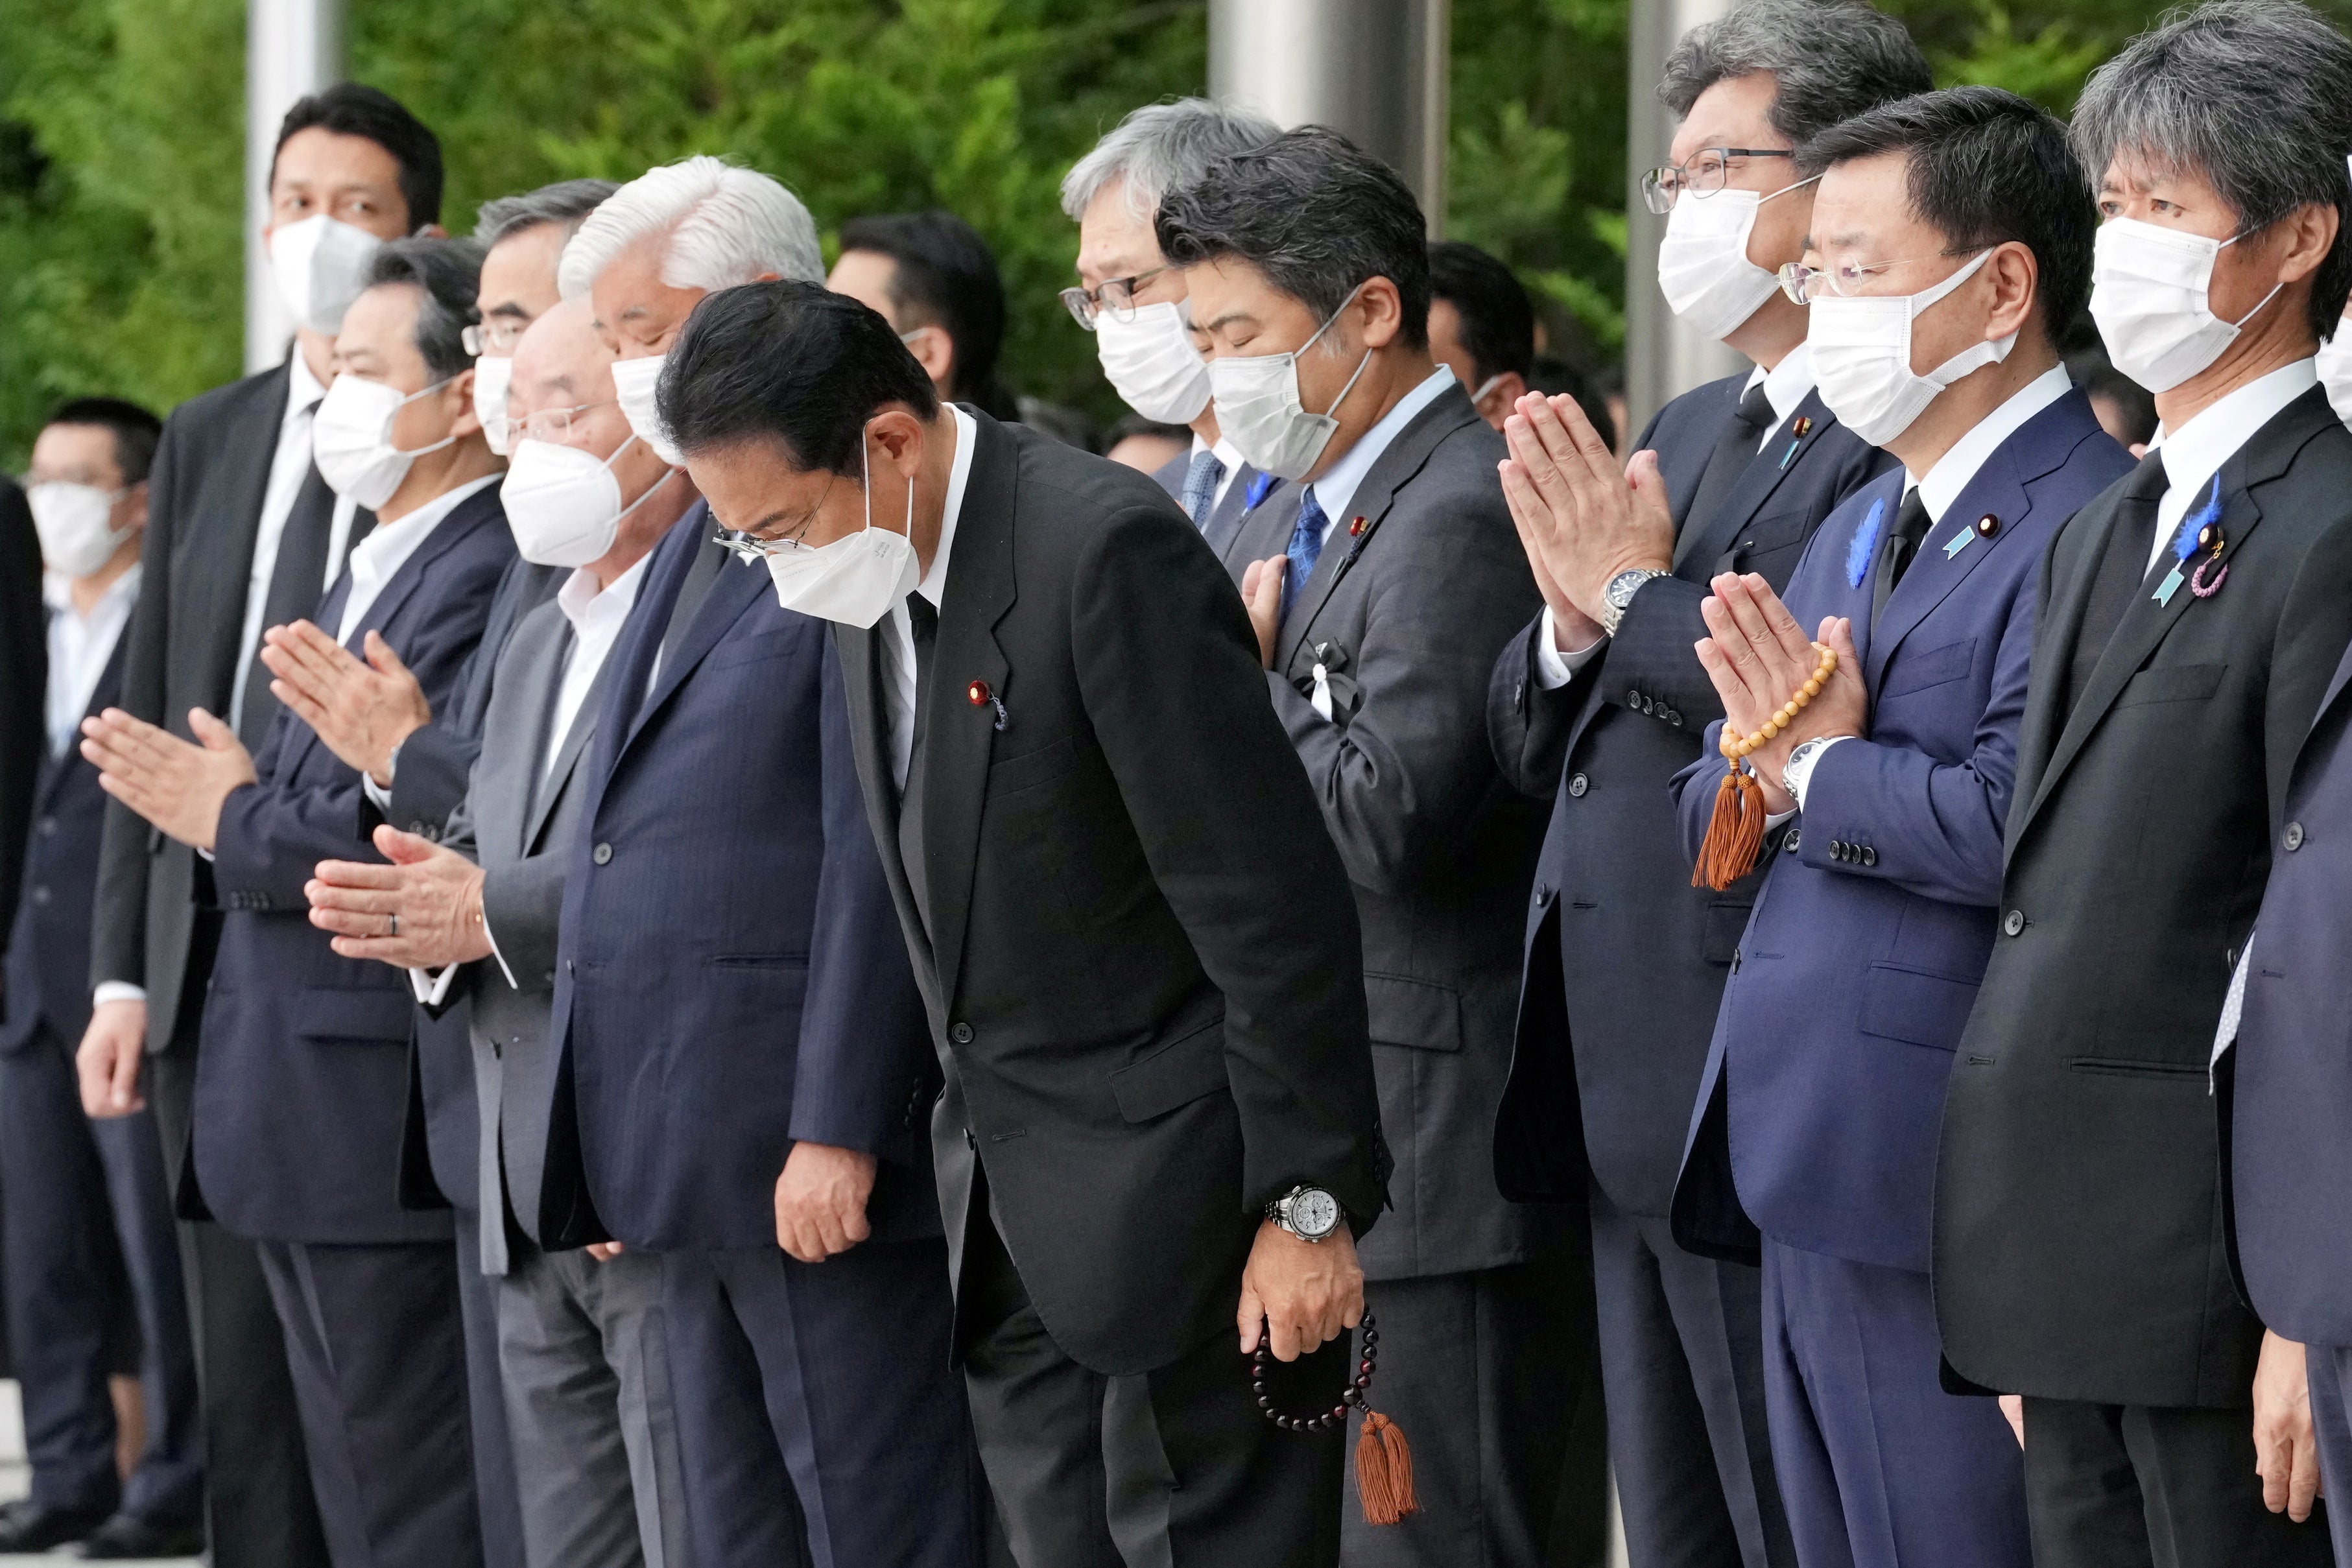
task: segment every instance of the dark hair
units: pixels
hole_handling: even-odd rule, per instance
[[[409,285],[421,292],[413,340],[429,369],[436,377],[449,377],[470,368],[474,362],[464,347],[463,329],[479,320],[477,300],[482,251],[470,240],[412,238],[388,243],[373,256],[366,277],[366,286]]]
[[[1189,447],[1193,438],[1193,433],[1189,426],[1154,420],[1131,411],[1116,421],[1104,435],[1103,447],[1106,451],[1121,441],[1133,437],[1148,437],[1178,441]]]
[[[1670,53],[1658,90],[1659,99],[1678,119],[1687,117],[1699,96],[1720,81],[1760,72],[1772,75],[1776,89],[1769,121],[1794,146],[1880,103],[1930,90],[1935,84],[1926,59],[1901,23],[1853,0],[1748,0],[1721,17],[1689,29]]]
[[[2122,438],[2127,443],[2145,444],[2152,439],[2160,421],[2151,393],[2111,365],[2102,354],[2082,366],[2070,365],[2070,372],[2080,384],[2085,395],[2093,399],[2105,398],[2115,404],[2126,418],[2126,431]]]
[[[848,220],[840,230],[840,251],[867,251],[889,258],[896,266],[887,290],[895,310],[905,314],[909,331],[920,325],[943,329],[954,345],[951,395],[986,405],[1006,404],[995,377],[1006,316],[1005,296],[993,254],[978,232],[954,214],[935,208],[917,213],[870,216]]]
[[[1527,377],[1534,357],[1534,313],[1528,294],[1508,266],[1494,256],[1466,242],[1444,241],[1428,247],[1432,297],[1453,303],[1460,318],[1460,338],[1480,382],[1508,372]]]
[[[1331,130],[1309,125],[1213,163],[1198,183],[1163,194],[1154,226],[1166,261],[1182,268],[1232,254],[1257,268],[1275,288],[1304,302],[1320,320],[1328,321],[1359,286],[1374,276],[1388,278],[1402,297],[1402,340],[1411,347],[1424,347],[1431,288],[1426,224],[1413,194],[1389,166]]]
[[[1913,215],[1939,233],[1949,249],[1972,253],[2011,240],[2029,247],[2037,263],[2037,307],[2049,341],[2055,347],[2087,299],[2097,215],[2063,123],[2014,92],[1986,86],[1969,86],[1916,95],[1856,116],[1813,139],[1800,149],[1799,172],[1809,177],[1840,163],[1896,152],[1907,155],[1907,193]]]
[[[774,279],[711,292],[698,303],[667,356],[656,394],[661,420],[684,453],[763,437],[780,442],[797,468],[839,473],[858,473],[865,426],[878,408],[901,402],[925,420],[936,416],[940,403],[928,375],[884,317],[857,300],[810,282]]]
[[[276,150],[299,132],[314,127],[373,141],[393,156],[399,167],[398,182],[406,207],[410,233],[439,220],[445,177],[440,144],[434,132],[396,100],[377,89],[346,81],[299,100],[287,113],[279,128]],[[270,177],[274,184],[277,151],[273,151]]]
[[[493,198],[478,205],[473,239],[487,250],[509,237],[542,225],[561,225],[567,239],[596,207],[619,188],[617,183],[604,179],[581,178],[553,183],[520,195]]]
[[[123,399],[103,396],[87,396],[71,399],[56,407],[44,422],[44,426],[62,425],[105,427],[112,433],[116,460],[125,486],[135,485],[148,478],[162,430],[162,421],[146,408]]]
[[[2161,170],[2194,173],[2207,181],[2237,215],[2242,231],[2257,231],[2311,204],[2335,207],[2339,220],[2333,248],[2313,277],[2309,322],[2323,342],[2334,332],[2352,289],[2352,185],[2347,185],[2346,154],[2352,146],[2352,44],[2329,22],[2294,0],[2222,0],[2190,11],[2176,11],[2092,73],[2078,101],[2072,126],[2075,150],[2094,186],[2117,154],[2137,154]]]
[[[1535,355],[1526,377],[1529,390],[1549,396],[1565,395],[1572,398],[1591,425],[1614,452],[1618,441],[1614,417],[1608,404],[1612,372],[1590,375],[1574,363],[1555,354]]]

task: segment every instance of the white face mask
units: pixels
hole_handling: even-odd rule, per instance
[[[49,570],[68,578],[87,577],[102,568],[132,532],[132,529],[112,530],[110,523],[113,507],[129,489],[110,492],[92,486],[53,480],[31,487],[26,494],[45,564]]]
[[[632,429],[666,463],[676,468],[684,466],[684,458],[670,440],[657,411],[656,391],[666,356],[615,360],[611,368],[617,401]]]
[[[1718,340],[1728,336],[1749,319],[1779,286],[1776,275],[1748,260],[1747,247],[1762,202],[1814,182],[1806,179],[1768,195],[1727,187],[1702,197],[1684,196],[1671,209],[1657,258],[1659,289],[1675,315],[1700,332]]]
[[[821,547],[777,548],[765,554],[765,563],[782,608],[862,629],[873,627],[919,580],[919,565],[911,540],[913,483],[908,480],[905,534],[874,526],[870,465],[861,435],[861,482],[865,490],[865,528]]]
[[[1328,410],[1317,416],[1303,407],[1298,384],[1297,360],[1329,329],[1359,290],[1352,290],[1340,308],[1297,351],[1267,355],[1216,358],[1207,363],[1221,433],[1250,465],[1282,480],[1297,481],[1311,471],[1339,426],[1334,415],[1367,366],[1371,353],[1370,348]]]
[[[301,325],[329,337],[340,331],[346,310],[362,290],[368,263],[383,242],[372,234],[321,214],[274,230],[268,239],[273,276],[285,304]]]
[[[485,355],[475,362],[476,377],[473,388],[473,404],[492,453],[499,456],[509,456],[511,443],[506,415],[513,363],[511,357],[492,357]]]
[[[2209,308],[2209,288],[2219,252],[2243,236],[2219,240],[2138,220],[2117,217],[2105,222],[2095,233],[2093,289],[2089,308],[2114,366],[2154,395],[2168,391],[2210,367],[2236,338],[2243,326],[2275,297],[2283,282],[2236,323],[2221,321]]]
[[[2315,367],[2338,418],[2352,426],[2352,326],[2339,324],[2334,337],[2317,349]]]
[[[1121,399],[1144,418],[1173,425],[1190,425],[1211,402],[1211,378],[1208,366],[1195,348],[1190,331],[1189,301],[1162,301],[1135,308],[1132,318],[1123,321],[1108,310],[1097,316],[1095,326],[1098,359],[1108,379]]]
[[[1807,345],[1818,393],[1839,421],[1874,447],[1899,437],[1943,389],[1982,366],[2004,361],[2015,344],[2016,333],[1973,344],[1923,376],[1911,371],[1912,332],[1915,319],[1972,277],[1993,253],[1989,249],[1930,289],[1909,296],[1848,298],[1826,295],[1811,304]]]
[[[394,446],[390,429],[402,406],[446,387],[448,378],[407,395],[389,384],[345,373],[338,375],[315,412],[313,430],[314,458],[323,479],[338,494],[369,509],[378,508],[396,491],[415,458],[451,445],[457,438],[454,433],[423,447],[404,450]]]
[[[527,437],[519,443],[500,492],[506,517],[521,557],[534,564],[577,568],[599,560],[614,549],[623,521],[666,485],[679,470],[668,469],[635,500],[623,505],[621,487],[612,467],[635,439],[633,436],[604,460],[575,447]]]

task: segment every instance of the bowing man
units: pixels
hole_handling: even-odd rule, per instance
[[[1754,732],[1816,673],[1815,636],[1839,660],[1820,695],[1739,765],[1761,793],[1746,809],[1784,817],[1721,1006],[1673,1214],[1678,1240],[1700,1252],[1755,1258],[1760,1234],[1766,1406],[1775,1464],[1801,1562],[1874,1567],[2030,1563],[2019,1448],[1993,1399],[1945,1392],[1927,1268],[1936,1138],[1950,1063],[1991,945],[2042,554],[2066,518],[2131,467],[2060,363],[2054,339],[2086,295],[2095,216],[2062,124],[2022,98],[1971,86],[1910,98],[1853,118],[1807,144],[1802,170],[1821,175],[1806,260],[1791,286],[1811,300],[1810,341],[1821,393],[1846,427],[1879,443],[1901,463],[1826,519],[1780,599],[1755,576],[1717,577],[1699,655],[1728,715],[1674,784],[1685,848],[1720,834],[1721,735]]]
[[[205,1006],[181,1201],[256,1245],[280,1322],[326,1539],[336,1561],[436,1568],[481,1561],[451,1217],[402,1209],[397,1193],[413,1001],[406,978],[380,964],[338,956],[309,920],[305,886],[320,860],[353,856],[362,774],[330,752],[309,724],[281,709],[257,755],[249,756],[226,724],[198,709],[189,742],[116,710],[87,723],[84,754],[103,770],[109,793],[207,859],[225,916]],[[339,374],[316,418],[316,454],[326,482],[377,518],[319,608],[317,621],[353,651],[373,633],[396,650],[433,704],[448,701],[514,551],[498,496],[499,468],[474,411],[464,329],[474,318],[479,254],[465,242],[412,238],[378,251],[334,343]]]
[[[1953,1068],[1934,1196],[1936,1302],[1946,1357],[1969,1382],[2022,1395],[2026,1488],[2037,1568],[2121,1562],[2290,1564],[2327,1561],[2326,1530],[2268,1512],[2258,1475],[2294,1457],[2253,1434],[2305,1425],[2302,1351],[2243,1308],[2231,1284],[2208,1067],[2216,1026],[2274,852],[2286,849],[2288,774],[2352,631],[2352,437],[2333,414],[2312,363],[2317,333],[2335,330],[2352,276],[2345,148],[2352,145],[2352,42],[2300,4],[2239,0],[2182,15],[2127,46],[2085,86],[2072,133],[2102,208],[2090,309],[2115,364],[2153,393],[2162,425],[2140,466],[2065,525],[2045,563],[1993,952]]]

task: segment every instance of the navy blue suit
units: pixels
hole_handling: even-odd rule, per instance
[[[922,1006],[858,788],[841,677],[826,624],[781,609],[766,572],[736,563],[713,543],[707,509],[697,508],[665,537],[608,664],[564,898],[552,1021],[560,1068],[536,1230],[551,1250],[607,1237],[661,1253],[691,1530],[709,1563],[793,1561],[804,1517],[807,1549],[819,1566],[973,1562],[976,1475],[963,1394],[949,1371],[950,1289],[923,1121],[938,1082]],[[793,1143],[803,1141],[866,1152],[880,1161],[866,1242],[818,1266],[793,1262],[778,1247],[772,1193]]]
[[[13,1372],[21,1385],[34,1500],[63,1510],[125,1512],[155,1524],[183,1524],[202,1511],[204,1477],[195,1363],[166,1175],[152,1111],[94,1121],[83,1112],[72,1056],[89,1020],[89,962],[91,920],[106,798],[93,769],[70,743],[63,753],[46,753],[31,795],[33,822],[24,852],[22,890],[6,954],[6,1024],[0,1031],[0,1208],[5,1208],[5,1279]],[[139,1321],[148,1439],[128,1482],[118,1480],[107,1338],[125,1283]],[[119,639],[88,705],[93,715],[118,701],[127,639]]]
[[[2027,1563],[2023,1478],[2014,1438],[1991,1401],[1945,1394],[1927,1272],[1937,1139],[1951,1059],[1994,939],[2002,853],[2028,679],[2041,555],[2062,523],[2132,465],[2071,389],[1995,447],[1926,535],[1916,558],[1873,617],[1881,557],[1895,536],[1906,477],[1893,470],[1853,496],[1821,526],[1784,597],[1809,632],[1826,616],[1849,616],[1870,704],[1867,734],[1823,751],[1811,776],[1803,813],[1768,850],[1763,882],[1725,990],[1673,1211],[1676,1238],[1702,1252],[1750,1256],[1762,1231],[1767,1403],[1777,1468],[1801,1562],[1873,1564]],[[1719,722],[1674,784],[1685,850],[1695,858],[1727,765],[1715,749]]]
[[[255,760],[259,782],[229,795],[216,832],[212,878],[225,916],[203,1025],[183,1207],[200,1203],[231,1232],[257,1241],[283,1326],[322,1519],[336,1559],[442,1568],[481,1562],[450,1215],[405,1211],[397,1201],[414,996],[406,975],[374,961],[339,958],[309,919],[303,887],[320,859],[373,858],[355,834],[362,783],[300,721],[281,710]],[[495,484],[461,500],[385,583],[345,644],[356,652],[374,629],[398,652],[436,709],[451,701],[513,549]],[[337,625],[352,584],[348,570],[319,607],[320,625]]]

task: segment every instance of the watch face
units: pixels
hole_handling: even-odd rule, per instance
[[[1293,1227],[1304,1237],[1318,1237],[1328,1234],[1337,1227],[1339,1217],[1339,1205],[1332,1195],[1318,1189],[1307,1189],[1293,1198],[1289,1211]]]

